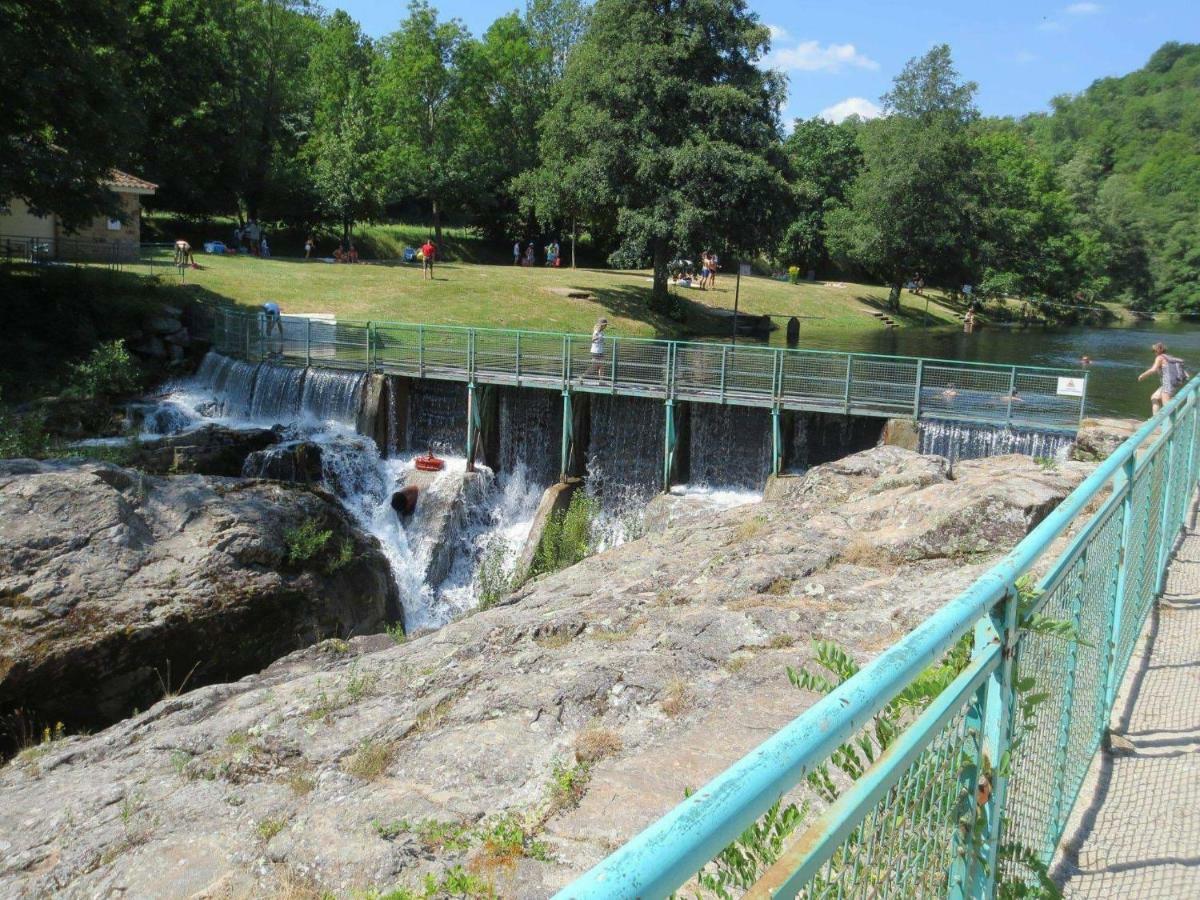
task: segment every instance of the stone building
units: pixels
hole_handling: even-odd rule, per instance
[[[105,183],[118,197],[124,220],[100,217],[70,233],[63,227],[55,214],[41,216],[33,214],[23,200],[16,198],[0,203],[0,258],[65,259],[112,261],[129,261],[137,258],[140,239],[141,197],[153,194],[158,186],[133,175],[114,169]]]

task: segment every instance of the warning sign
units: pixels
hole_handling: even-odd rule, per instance
[[[1059,377],[1057,380],[1057,394],[1061,396],[1078,397],[1083,397],[1085,388],[1086,380],[1083,378]]]

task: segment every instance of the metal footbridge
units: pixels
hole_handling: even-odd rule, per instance
[[[760,407],[777,414],[784,410],[920,420],[947,420],[1042,431],[1076,431],[1086,403],[1087,373],[1073,370],[852,353],[606,336],[603,354],[592,355],[590,336],[545,332],[396,323],[379,321],[334,321],[324,317],[282,316],[282,329],[268,330],[264,315],[243,309],[219,307],[208,309],[210,338],[216,351],[250,360],[274,359],[313,366],[346,368],[412,377],[500,385],[660,399],[670,404],[680,401]]]

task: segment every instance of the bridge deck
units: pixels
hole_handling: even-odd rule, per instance
[[[264,320],[249,311],[221,308],[212,310],[210,339],[220,352],[253,360],[271,357],[294,363],[391,373],[411,377],[757,407],[866,416],[954,420],[1041,430],[1076,431],[1085,405],[1086,374],[1072,370],[755,346],[654,340],[607,336],[602,355],[592,356],[589,336],[553,333],[373,322],[331,322],[284,315],[281,332],[267,336]]]
[[[1168,574],[1164,595],[1156,604],[1139,639],[1138,650],[1124,680],[1111,721],[1113,748],[1103,750],[1094,760],[1062,842],[1052,873],[1068,898],[1169,898],[1200,897],[1200,530],[1189,528]]]

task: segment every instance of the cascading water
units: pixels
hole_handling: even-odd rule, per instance
[[[562,426],[562,398],[554,392],[542,390],[523,390],[504,388],[499,392],[499,471],[508,473],[523,469],[522,479],[548,486],[558,478],[560,467],[560,438]]]
[[[600,534],[599,547],[607,548],[638,536],[641,532],[644,506],[661,488],[664,445],[664,411],[662,402],[648,399],[593,395],[590,400],[590,439],[588,451],[588,492],[599,499],[600,519],[597,524]]]
[[[1073,435],[1059,432],[1042,432],[949,421],[925,421],[918,424],[919,453],[939,455],[954,459],[974,459],[1007,454],[1022,454],[1035,457],[1065,459],[1074,441]]]
[[[428,380],[417,380],[412,382],[409,389],[407,423],[404,446],[419,451],[432,450],[437,453],[465,453],[466,417],[466,387],[463,383]]]
[[[766,409],[695,403],[690,408],[690,440],[689,461],[690,483],[695,486],[752,489],[761,489],[770,471],[772,446],[771,417]]]
[[[300,400],[300,413],[320,422],[333,422],[351,428],[355,427],[362,398],[362,390],[367,376],[362,373],[354,373],[331,369],[310,369],[303,381],[303,389]],[[280,367],[264,365],[264,370],[274,370]]]
[[[307,370],[301,367],[277,365],[259,367],[250,403],[249,418],[257,421],[288,422],[295,420],[299,414],[302,397],[305,391]]]

